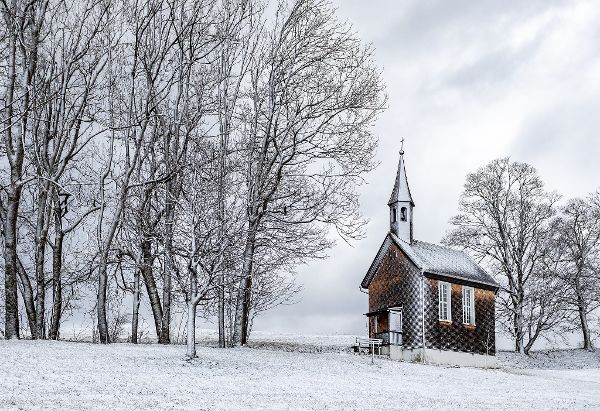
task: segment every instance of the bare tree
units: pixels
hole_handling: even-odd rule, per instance
[[[136,264],[139,273],[134,274],[134,294],[139,295],[139,277],[143,278],[150,301],[159,343],[170,343],[171,311],[173,294],[172,277],[178,270],[175,259],[174,241],[178,204],[183,187],[184,171],[190,161],[189,142],[209,110],[212,110],[211,88],[214,84],[214,75],[205,67],[212,67],[210,57],[218,38],[209,32],[214,20],[214,0],[192,1],[156,2],[152,4],[153,14],[145,31],[135,30],[140,39],[140,47],[146,54],[139,52],[140,68],[144,70],[144,86],[153,92],[148,96],[151,100],[150,131],[140,148],[141,153],[125,200],[132,212],[125,210],[119,233],[121,254],[130,256]],[[136,334],[138,299],[134,299],[134,313],[132,321],[132,335]]]
[[[154,118],[154,110],[161,96],[157,94],[157,76],[160,72],[166,56],[161,44],[154,43],[148,39],[148,31],[161,29],[156,20],[161,8],[161,2],[151,2],[141,5],[135,2],[123,6],[120,12],[127,15],[125,19],[129,26],[117,19],[111,25],[107,43],[111,45],[109,52],[108,74],[109,78],[108,100],[109,130],[107,144],[109,148],[108,159],[100,177],[101,208],[100,217],[97,223],[99,248],[98,285],[97,307],[99,339],[101,343],[109,343],[109,333],[107,315],[108,266],[114,238],[119,227],[130,189],[136,184],[132,180],[132,176],[140,161],[140,153]],[[108,222],[104,222],[106,203],[105,193],[106,181],[114,170],[118,176],[115,181],[118,187],[112,211],[112,219]],[[121,37],[131,35],[134,39],[126,44],[121,44]],[[116,137],[122,138],[122,145],[115,147],[120,141]],[[120,161],[114,158],[121,154]]]
[[[188,338],[194,341],[193,327],[200,304],[204,315],[217,317],[220,346],[245,344],[255,316],[274,306],[291,302],[299,289],[294,281],[294,268],[311,258],[322,258],[334,242],[331,234],[336,230],[345,241],[361,236],[364,221],[359,215],[356,187],[372,167],[376,140],[371,132],[372,123],[385,104],[383,87],[369,47],[363,47],[347,24],[338,22],[327,0],[294,0],[279,3],[274,16],[267,16],[267,3],[250,0],[162,0],[114,2],[110,0],[9,0],[0,2],[3,23],[0,27],[0,91],[2,128],[0,183],[0,217],[5,269],[3,312],[6,338],[16,338],[28,329],[19,323],[18,292],[23,300],[25,323],[33,338],[60,338],[60,323],[82,295],[96,292],[95,307],[99,341],[105,344],[118,337],[124,326],[123,297],[132,293],[131,323],[132,342],[137,341],[142,294],[148,295],[159,342],[170,343],[172,311],[183,307],[184,298],[188,312]]]
[[[362,221],[358,215],[358,204],[355,186],[361,182],[361,176],[373,168],[372,158],[376,142],[369,129],[375,117],[383,108],[385,103],[379,74],[372,61],[372,50],[361,45],[348,25],[338,22],[329,3],[322,0],[297,0],[289,3],[280,3],[272,27],[267,30],[252,62],[245,117],[246,128],[242,145],[246,167],[247,201],[247,224],[236,311],[233,344],[240,345],[246,343],[251,303],[253,266],[255,261],[257,238],[268,229],[267,221],[277,222],[277,230],[303,226],[310,235],[305,237],[304,247],[320,243],[326,246],[328,226],[335,226],[341,235],[350,238],[359,235]]]
[[[9,163],[10,179],[6,191],[4,238],[5,284],[5,338],[10,339],[19,337],[17,290],[18,263],[17,248],[18,229],[17,222],[23,187],[28,181],[24,173],[24,160],[26,143],[31,141],[30,132],[31,127],[30,122],[32,110],[35,106],[38,87],[38,58],[43,38],[49,1],[32,1],[12,0],[11,2],[3,1],[0,5],[6,33],[3,45],[6,49],[7,69],[3,82],[2,98],[3,102],[1,130],[3,135],[4,148]]]
[[[219,43],[215,50],[215,64],[217,68],[217,112],[219,124],[219,150],[218,197],[219,211],[217,215],[220,226],[221,236],[225,238],[227,191],[231,189],[232,182],[227,171],[229,169],[231,137],[235,127],[235,116],[239,114],[242,85],[248,74],[249,64],[256,47],[260,28],[260,17],[263,10],[257,7],[252,1],[244,0],[235,1],[221,1],[219,5],[218,20],[218,29]],[[225,270],[218,270],[217,309],[217,318],[220,348],[226,347],[225,304]],[[219,265],[225,266],[222,260]],[[224,258],[225,252],[220,257]]]
[[[559,261],[564,264],[561,271],[561,277],[567,287],[566,301],[570,310],[574,311],[578,317],[583,340],[583,348],[592,351],[593,347],[588,316],[600,306],[600,194],[598,192],[585,199],[572,199],[561,210],[561,214],[556,223],[556,244]]]
[[[175,267],[173,244],[174,238],[174,226],[176,218],[176,204],[179,200],[182,190],[183,165],[186,159],[189,141],[209,107],[206,90],[212,80],[205,70],[199,67],[204,63],[209,63],[208,58],[217,41],[209,32],[214,20],[215,4],[214,0],[195,0],[191,1],[172,2],[169,7],[171,18],[164,20],[170,23],[173,34],[173,59],[175,63],[170,71],[174,80],[171,93],[175,98],[165,99],[164,103],[158,106],[158,118],[164,141],[162,148],[165,164],[167,178],[164,188],[164,222],[162,238],[162,245],[164,254],[163,269],[163,313],[161,335],[161,340],[166,344],[170,340],[172,278]]]
[[[95,103],[99,81],[107,60],[99,38],[110,3],[90,0],[83,2],[62,1],[53,7],[53,14],[45,41],[45,53],[38,58],[45,69],[38,94],[43,100],[34,110],[33,126],[32,163],[35,167],[37,182],[37,204],[34,242],[35,246],[36,312],[36,330],[32,330],[32,338],[46,338],[45,313],[46,286],[48,282],[45,275],[45,263],[46,247],[53,214],[55,241],[59,245],[53,249],[53,273],[54,293],[59,294],[57,287],[60,275],[60,262],[62,258],[62,242],[65,234],[75,229],[77,225],[62,230],[68,199],[71,195],[69,186],[75,186],[73,172],[67,179],[63,178],[77,157],[97,133],[94,129],[94,112],[89,107]],[[53,312],[59,313],[58,306]]]
[[[191,167],[185,190],[185,205],[181,213],[180,226],[184,235],[180,237],[182,251],[181,256],[184,262],[188,276],[188,287],[183,291],[186,295],[188,321],[186,330],[187,336],[187,357],[191,359],[196,357],[195,340],[195,324],[198,304],[205,299],[215,300],[213,290],[217,290],[223,286],[217,279],[223,267],[223,254],[226,248],[231,246],[222,235],[223,231],[219,219],[215,217],[220,211],[219,197],[218,190],[210,190],[218,187],[219,183],[210,167]],[[215,163],[218,175],[219,161],[217,156]]]
[[[558,285],[555,281],[550,281],[552,269],[551,256],[552,247],[550,223],[555,215],[558,195],[546,192],[536,170],[529,165],[504,158],[492,162],[467,176],[459,207],[459,214],[450,221],[454,227],[445,239],[445,243],[465,249],[489,267],[492,273],[502,285],[498,310],[501,322],[515,339],[515,352],[527,353],[540,335],[555,326],[562,318]]]

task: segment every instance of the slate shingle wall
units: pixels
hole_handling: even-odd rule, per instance
[[[369,287],[369,313],[391,307],[402,307],[403,323],[403,347],[409,349],[422,347],[422,320],[420,271],[410,260],[396,244],[391,244]],[[370,336],[373,337],[373,319],[371,319]],[[380,319],[379,331],[382,331],[383,319]]]
[[[486,354],[486,350],[491,355],[495,355],[495,295],[494,291],[475,288],[475,326],[463,325],[462,300],[462,284],[452,284],[451,305],[452,323],[439,322],[438,306],[439,302],[438,286],[439,280],[426,277],[424,285],[425,291],[425,335],[427,348],[439,349]]]

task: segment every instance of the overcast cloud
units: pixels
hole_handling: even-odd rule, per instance
[[[448,220],[455,212],[466,174],[495,158],[506,156],[529,163],[537,168],[548,188],[569,197],[586,195],[600,186],[600,141],[597,134],[600,124],[600,5],[598,1],[392,1],[336,0],[339,16],[351,22],[363,41],[372,43],[376,49],[376,60],[382,68],[389,96],[389,108],[375,126],[381,143],[378,153],[379,168],[367,177],[368,185],[361,190],[363,214],[370,219],[366,238],[350,247],[342,242],[330,252],[330,258],[301,267],[298,279],[305,287],[298,304],[276,309],[256,321],[255,329],[311,333],[364,333],[367,325],[362,314],[367,310],[367,296],[359,291],[359,285],[388,229],[387,202],[394,182],[401,137],[405,138],[407,173],[415,203],[415,238],[438,243],[448,228]]]

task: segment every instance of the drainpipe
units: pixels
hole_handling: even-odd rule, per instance
[[[425,360],[425,349],[426,345],[425,344],[426,340],[425,335],[425,327],[424,320],[425,322],[424,311],[424,270],[421,270],[421,293],[422,315],[422,361],[424,364]]]
[[[370,321],[368,316],[367,318],[367,329],[368,335],[370,338]],[[368,289],[364,289],[360,284],[359,286],[359,291],[361,291],[363,293],[368,295]],[[368,310],[369,306],[368,308],[367,306],[367,312]]]

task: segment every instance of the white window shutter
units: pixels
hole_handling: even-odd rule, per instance
[[[467,305],[467,289],[468,288],[464,287],[462,289],[462,293],[463,313],[463,323],[467,323],[468,322]]]
[[[438,301],[439,299],[438,308],[438,317],[439,319],[443,319],[443,308],[442,310],[443,302],[443,284],[442,282],[438,282]]]
[[[475,310],[474,291],[474,287],[469,287],[463,286],[462,292],[463,312],[463,323],[468,324],[475,324]]]
[[[451,285],[450,283],[446,283],[447,303],[447,320],[451,321],[452,320],[451,307]]]
[[[476,323],[475,314],[475,290],[473,287],[471,290],[471,320],[472,324],[474,324]]]
[[[451,321],[451,284],[446,282],[439,281],[438,283],[439,315],[439,319],[445,321]]]

